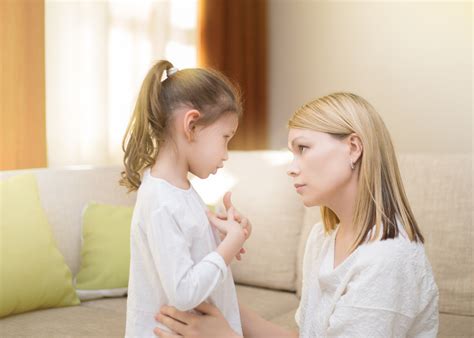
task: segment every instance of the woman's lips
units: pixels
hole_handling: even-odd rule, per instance
[[[302,190],[306,185],[304,184],[294,184],[294,186],[297,192],[300,193]]]

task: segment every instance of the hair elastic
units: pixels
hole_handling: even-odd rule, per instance
[[[168,68],[166,71],[167,77],[171,77],[173,75],[177,72],[178,72],[179,69],[175,67],[170,67],[172,68]]]

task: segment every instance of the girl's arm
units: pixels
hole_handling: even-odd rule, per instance
[[[240,305],[240,312],[243,331],[245,338],[256,338],[279,337],[296,338],[298,337],[298,333],[279,326],[278,325],[266,320],[261,317],[256,313],[245,306]]]
[[[235,254],[239,251],[242,245],[234,231],[228,234],[217,250],[210,253],[197,263],[193,261],[190,251],[190,245],[176,222],[172,211],[163,207],[152,212],[152,220],[146,231],[146,239],[148,243],[154,266],[158,274],[170,305],[184,311],[191,310],[207,299],[212,292],[227,276],[227,265]]]

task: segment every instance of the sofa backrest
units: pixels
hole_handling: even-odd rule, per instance
[[[253,234],[246,244],[247,253],[242,262],[234,262],[232,269],[236,282],[278,289],[295,291],[296,265],[296,250],[298,245],[303,216],[303,207],[286,172],[287,166],[291,158],[288,152],[272,151],[238,152],[232,151],[225,165],[217,174],[206,180],[192,179],[193,185],[207,203],[212,204],[222,200],[223,195],[228,189],[233,191],[233,201],[236,207],[253,222]],[[74,275],[78,272],[80,264],[81,215],[85,205],[91,201],[119,205],[134,205],[136,193],[126,195],[126,189],[118,185],[121,168],[117,167],[64,169],[37,169],[0,172],[0,180],[17,174],[32,173],[37,177],[41,200],[53,230],[58,246]]]
[[[286,173],[286,169],[291,157],[287,151],[271,151],[237,152],[233,151],[223,170],[206,180],[193,179],[193,185],[208,204],[218,201],[226,190],[232,190],[234,205],[252,220],[254,230],[245,247],[249,250],[242,262],[233,262],[234,279],[241,283],[286,290],[299,289],[301,280],[301,264],[306,238],[312,225],[320,219],[319,208],[304,208]],[[473,177],[472,154],[401,154],[399,158],[401,172],[408,198],[426,241],[425,245],[440,292],[440,312],[474,315],[472,300],[474,296],[473,233],[473,216],[472,181]],[[118,186],[120,167],[101,168],[52,169],[36,169],[0,172],[0,179],[19,174],[31,172],[37,176],[42,203],[51,225],[60,250],[73,273],[77,273],[80,262],[80,238],[82,209],[90,201],[120,205],[134,205],[135,193],[127,194],[125,188]]]
[[[425,248],[431,264],[440,293],[439,307],[441,312],[468,315],[474,315],[473,303],[474,293],[473,234],[474,230],[473,223],[474,214],[473,201],[473,179],[472,154],[401,154],[399,158],[400,169],[408,199],[425,239]],[[298,283],[301,283],[301,264],[305,241],[312,224],[320,220],[319,208],[312,208],[305,211],[303,232],[298,253]]]
[[[232,270],[235,281],[239,283],[283,290],[294,291],[296,286],[296,254],[299,241],[303,217],[303,206],[293,186],[292,181],[286,173],[291,157],[289,152],[277,151],[233,151],[223,169],[213,176],[206,180],[193,180],[193,185],[207,203],[212,204],[220,200],[227,190],[232,190],[232,199],[237,209],[251,220],[253,228],[252,235],[245,245],[247,252],[241,262],[235,260],[232,264]]]

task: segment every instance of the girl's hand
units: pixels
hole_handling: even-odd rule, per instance
[[[231,207],[227,212],[226,217],[219,217],[210,211],[206,212],[208,218],[211,225],[217,229],[220,233],[224,235],[224,237],[232,233],[236,233],[243,234],[244,241],[247,237],[247,231],[244,226],[246,226],[248,222],[245,218],[240,223],[235,220],[234,209]]]
[[[246,228],[248,233],[248,237],[247,238],[251,235],[252,228],[251,224],[248,220],[249,219],[245,217],[239,212],[237,210],[233,205],[231,199],[231,194],[233,194],[230,191],[226,192],[226,193],[223,198],[223,202],[227,212],[230,208],[234,208],[234,217],[236,221],[240,223],[243,219],[247,220]]]
[[[176,333],[167,333],[155,327],[154,334],[161,338],[188,337],[198,338],[217,337],[228,337],[230,338],[239,337],[231,328],[222,314],[219,309],[212,305],[207,303],[201,303],[195,310],[199,311],[202,315],[195,314],[187,312],[180,311],[173,307],[169,306],[164,306],[160,309],[160,313],[155,316],[155,319]]]
[[[241,224],[242,227],[245,231],[246,236],[245,241],[250,237],[252,230],[252,226],[249,220],[240,213],[233,205],[231,199],[231,191],[227,191],[223,198],[223,202],[227,212],[232,207],[234,211],[234,219]],[[226,213],[220,212],[216,213],[216,217],[223,220],[227,220],[227,216]],[[238,254],[236,255],[236,259],[240,261],[242,256],[240,255],[245,254],[246,250],[242,247]],[[219,233],[221,240],[226,236],[220,230]]]

